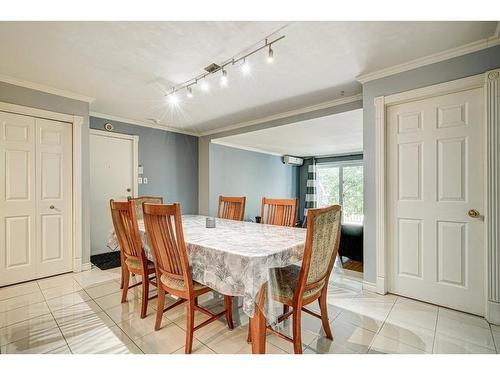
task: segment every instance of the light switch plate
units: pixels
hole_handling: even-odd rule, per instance
[[[138,184],[142,184],[143,182],[143,178],[142,177],[138,177]]]
[[[148,178],[147,177],[143,177],[143,182],[144,184],[148,184]]]

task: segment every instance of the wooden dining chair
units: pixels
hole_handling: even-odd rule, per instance
[[[302,311],[322,320],[323,329],[328,339],[333,340],[332,334],[328,319],[327,304],[327,292],[329,279],[338,251],[340,238],[341,220],[341,206],[335,205],[326,208],[318,209],[309,209],[307,215],[307,232],[303,258],[301,267],[294,265],[273,269],[272,283],[270,288],[271,298],[287,307],[282,315],[276,321],[281,322],[291,317],[293,325],[292,331],[293,337],[289,337],[282,333],[277,331],[270,327],[266,327],[267,331],[293,343],[295,354],[302,354],[301,325],[301,315]],[[316,313],[304,307],[318,300],[321,314]]]
[[[137,220],[143,220],[142,204],[143,202],[163,204],[163,197],[151,196],[142,196],[137,198],[127,197],[128,201],[133,201]],[[121,276],[120,289],[123,289],[125,277],[125,272],[126,268],[122,267],[122,272]],[[122,265],[124,263],[123,254],[124,253],[120,252],[120,260]]]
[[[216,320],[225,314],[229,329],[233,329],[232,312],[232,296],[224,296],[225,310],[217,314],[213,313],[198,305],[198,297],[213,290],[208,287],[192,280],[192,276],[184,239],[180,203],[165,205],[156,205],[144,203],[143,208],[146,233],[153,257],[158,280],[158,305],[155,326],[155,330],[160,330],[163,313],[183,302],[187,302],[187,325],[186,332],[185,353],[190,354],[192,350],[193,336],[195,331]],[[209,316],[209,318],[198,325],[194,327],[194,314],[196,310]],[[163,309],[166,292],[181,298],[178,301]]]
[[[137,220],[143,220],[143,216],[142,205],[144,203],[163,204],[163,197],[157,196],[141,196],[139,197],[134,198],[132,197],[128,197],[128,200],[134,202],[136,213]]]
[[[220,218],[234,220],[243,221],[244,217],[245,207],[246,201],[246,197],[233,197],[219,196],[219,201],[217,217]]]
[[[120,246],[120,250],[123,261],[121,265],[122,269],[123,283],[122,297],[121,302],[124,303],[127,299],[128,290],[135,287],[142,285],[142,293],[141,318],[145,317],[147,313],[148,301],[157,296],[149,297],[149,284],[157,285],[154,279],[155,268],[153,263],[146,258],[141,239],[135,212],[133,201],[121,202],[115,202],[112,198],[110,205],[114,230]],[[141,281],[129,286],[130,276],[131,273],[141,276]]]
[[[296,222],[296,213],[297,209],[298,199],[294,198],[288,199],[278,199],[268,198],[262,197],[261,216],[261,222],[265,224],[277,225],[286,226],[295,226]]]

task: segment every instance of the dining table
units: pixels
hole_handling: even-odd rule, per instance
[[[243,301],[242,310],[250,319],[252,354],[265,354],[265,346],[266,324],[275,325],[283,307],[272,299],[273,289],[277,287],[274,277],[274,269],[300,263],[303,256],[306,233],[306,229],[215,218],[215,227],[211,228],[206,225],[208,216],[198,215],[182,215],[184,237],[193,279],[224,295],[241,297]],[[153,260],[148,243],[143,220],[137,220],[147,259]],[[119,247],[116,237],[112,233],[106,245],[115,251]]]

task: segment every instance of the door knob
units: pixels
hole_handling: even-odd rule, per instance
[[[49,208],[51,209],[55,209],[55,206],[54,205],[50,205]]]
[[[477,218],[481,215],[480,214],[476,209],[470,209],[468,212],[468,216],[472,217],[473,218]]]
[[[131,192],[131,189],[129,188],[126,189],[127,192]]]

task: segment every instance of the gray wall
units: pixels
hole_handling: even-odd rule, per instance
[[[215,216],[218,202],[219,195],[234,196],[247,196],[245,215],[245,219],[252,218],[260,214],[261,200],[263,196],[279,198],[294,198],[298,196],[298,167],[283,165],[281,157],[238,149],[215,144],[209,144],[210,154],[209,162],[210,166],[209,209],[210,215]]]
[[[4,102],[61,113],[80,116],[84,117],[84,122],[82,128],[82,193],[83,197],[82,208],[82,246],[83,252],[82,259],[82,263],[88,263],[90,260],[90,226],[89,203],[89,135],[88,129],[89,125],[89,105],[88,103],[38,91],[5,83],[0,82],[0,102]]]
[[[376,225],[375,208],[375,119],[374,98],[383,95],[387,95],[454,80],[481,73],[496,68],[500,66],[500,45],[491,48],[426,66],[369,82],[363,85],[363,116],[364,128],[363,132],[364,146],[364,268],[364,279],[370,282],[376,282],[375,226]]]
[[[180,202],[184,214],[198,214],[198,137],[151,128],[94,117],[90,117],[90,128],[104,130],[104,124],[108,122],[112,123],[114,127],[114,132],[139,136],[138,156],[139,162],[143,167],[143,176],[148,178],[148,184],[139,185],[139,195],[158,195],[163,196],[165,202]]]

